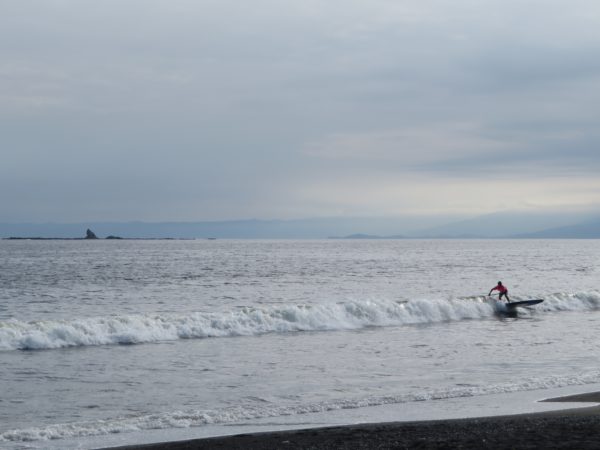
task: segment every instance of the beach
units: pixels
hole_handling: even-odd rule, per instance
[[[178,450],[229,449],[262,450],[281,449],[478,449],[484,448],[507,449],[559,448],[594,449],[600,448],[600,406],[578,408],[530,414],[465,419],[367,424],[239,435],[134,446],[119,447],[118,450],[156,450],[161,449]],[[600,402],[600,392],[544,400],[556,402]]]

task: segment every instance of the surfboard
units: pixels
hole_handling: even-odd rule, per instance
[[[514,308],[522,306],[531,306],[537,304],[538,304],[544,301],[543,299],[534,299],[530,300],[518,301],[515,302],[505,303],[506,308]]]

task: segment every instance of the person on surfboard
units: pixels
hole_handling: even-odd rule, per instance
[[[501,281],[498,281],[498,285],[491,289],[488,295],[489,296],[491,296],[492,292],[496,289],[499,293],[499,300],[501,300],[503,296],[504,297],[505,297],[508,303],[511,303],[509,298],[508,295],[508,289],[503,285]]]

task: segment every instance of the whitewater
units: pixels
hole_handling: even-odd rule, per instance
[[[600,346],[595,338],[600,326],[600,241],[591,240],[491,240],[273,241],[198,240],[185,241],[0,241],[0,375],[4,383],[0,404],[0,448],[93,448],[106,445],[152,441],[170,438],[226,434],[235,430],[288,428],[359,421],[399,420],[461,414],[456,402],[475,402],[480,411],[493,408],[495,395],[508,408],[510,395],[540,399],[552,390],[594,386],[600,383],[600,371],[594,361]],[[509,287],[511,299],[544,298],[545,302],[509,318],[486,293],[500,279]]]
[[[148,315],[130,315],[98,317],[69,320],[54,320],[25,322],[13,319],[0,323],[0,350],[38,350],[82,346],[147,343],[185,339],[259,335],[269,333],[287,333],[303,331],[327,331],[356,330],[371,327],[379,327],[434,323],[453,320],[480,319],[492,317],[503,310],[490,299],[484,296],[475,299],[394,301],[370,300],[322,305],[292,305],[277,307],[245,307],[231,312]],[[570,294],[551,294],[546,296],[545,304],[537,307],[536,311],[594,311],[600,309],[600,294],[596,292]]]

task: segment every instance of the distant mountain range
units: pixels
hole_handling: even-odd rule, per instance
[[[408,234],[413,237],[442,238],[497,238],[540,237],[536,233],[545,233],[546,238],[559,238],[564,235],[553,232],[562,228],[577,227],[593,227],[593,223],[598,223],[600,219],[595,215],[576,213],[540,213],[518,212],[498,212],[451,223],[445,225],[423,230],[417,230]],[[590,237],[590,233],[580,236],[582,237]],[[576,237],[575,233],[570,237]],[[599,238],[600,234],[596,233]]]
[[[600,239],[600,215],[595,216],[576,214],[539,214],[506,212],[486,215],[433,227],[421,226],[418,220],[397,218],[324,218],[296,220],[252,220],[205,222],[102,222],[62,224],[56,223],[24,223],[18,224],[0,223],[0,237],[39,238],[72,238],[85,237],[88,228],[94,231],[98,237],[117,236],[125,238],[184,238],[275,239],[313,239],[334,238],[357,239],[450,238],[565,238]]]
[[[547,238],[576,239],[600,239],[600,220],[597,220],[589,222],[581,223],[575,225],[552,228],[536,232],[517,235],[514,237],[521,238],[536,238],[540,239]]]
[[[600,239],[600,218],[584,214],[554,214],[550,213],[540,214],[504,212],[485,215],[436,227],[409,231],[399,235],[384,235],[352,234],[344,237],[348,239],[389,239],[412,238],[452,239],[494,238],[563,239]]]

